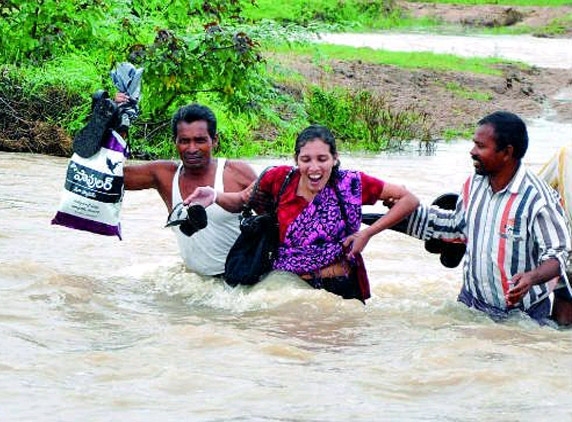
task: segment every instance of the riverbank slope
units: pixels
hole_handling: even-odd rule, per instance
[[[544,117],[558,122],[572,122],[572,69],[554,69],[537,66],[525,69],[517,65],[501,66],[499,76],[480,75],[463,72],[443,72],[423,69],[415,70],[353,61],[329,60],[328,66],[316,65],[312,58],[293,58],[284,56],[279,60],[306,77],[309,81],[330,87],[339,86],[370,90],[385,97],[391,106],[398,109],[413,107],[429,115],[435,134],[464,128],[470,130],[479,119],[490,112],[501,109],[512,111],[526,118]],[[443,26],[435,30],[440,32],[449,31],[473,33],[479,29],[497,27],[526,28],[537,36],[569,39],[572,45],[572,6],[546,7],[527,7],[492,5],[457,5],[400,1],[399,5],[412,17],[438,19]],[[558,25],[561,30],[556,34],[549,35],[546,29]]]
[[[496,110],[504,109],[518,114],[525,118],[535,118],[542,117],[561,122],[572,122],[572,71],[567,69],[553,69],[534,67],[525,69],[516,65],[503,65],[498,68],[502,71],[498,76],[473,74],[469,73],[420,69],[406,69],[393,66],[331,59],[327,61],[327,66],[319,65],[310,57],[291,57],[283,56],[278,59],[286,66],[303,75],[308,81],[329,88],[339,86],[359,90],[367,90],[383,96],[391,107],[398,110],[413,108],[428,115],[433,126],[432,133],[441,133],[449,131],[470,130],[481,117]]]

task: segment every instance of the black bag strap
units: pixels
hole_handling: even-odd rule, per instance
[[[242,207],[242,218],[245,218],[251,216],[254,207],[255,199],[257,193],[259,188],[260,181],[264,175],[269,169],[273,168],[273,166],[265,168],[260,174],[257,178],[254,185],[248,200]]]
[[[340,209],[342,216],[343,221],[347,224],[347,215],[345,207],[345,203],[342,196],[337,183],[338,176],[336,173],[336,176],[333,181],[333,188],[335,192],[340,208]]]
[[[289,183],[291,178],[295,172],[297,168],[293,167],[292,167],[287,174],[282,184],[275,201],[273,209],[274,213],[276,213],[279,201],[286,188]]]
[[[267,171],[276,167],[274,166],[269,166],[264,169],[258,177],[254,185],[253,189],[249,198],[248,202],[244,205],[242,213],[243,217],[246,217],[252,215],[252,211],[254,207],[255,199],[257,193],[259,188],[259,184],[261,180]],[[275,215],[280,198],[288,185],[292,177],[296,170],[296,168],[292,167],[287,174],[281,186],[277,196],[275,200],[273,200],[272,206],[271,213]]]

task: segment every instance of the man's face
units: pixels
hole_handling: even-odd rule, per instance
[[[478,126],[473,139],[474,145],[470,152],[471,157],[475,168],[475,172],[480,175],[490,176],[494,176],[506,165],[507,161],[510,157],[509,153],[506,149],[497,151],[497,146],[494,135],[494,127],[488,124]]]
[[[212,149],[216,146],[217,139],[212,139],[208,133],[207,122],[202,120],[189,123],[182,121],[177,124],[177,129],[176,146],[184,166],[190,169],[200,169],[208,166],[210,162]]]

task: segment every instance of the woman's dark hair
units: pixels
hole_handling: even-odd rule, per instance
[[[479,126],[484,125],[489,125],[493,126],[497,152],[511,145],[513,146],[513,157],[520,160],[525,154],[527,150],[529,140],[526,126],[522,119],[515,114],[505,111],[497,111],[482,118],[478,123]]]
[[[295,159],[297,159],[300,153],[302,147],[303,147],[309,142],[319,139],[328,145],[330,153],[335,157],[337,154],[337,148],[335,139],[333,134],[327,127],[319,125],[311,125],[303,130],[297,137],[295,145]],[[336,177],[340,166],[340,161],[337,159],[332,171],[330,178],[330,182]]]
[[[214,139],[216,135],[217,124],[216,117],[212,110],[205,106],[197,104],[190,104],[182,107],[177,110],[172,119],[172,132],[174,138],[176,141],[179,122],[183,121],[187,123],[191,123],[197,121],[207,121],[207,129],[210,137]]]
[[[295,157],[297,158],[300,153],[302,147],[306,145],[308,142],[312,141],[317,138],[318,138],[324,142],[329,146],[330,152],[334,157],[337,153],[337,149],[335,139],[332,133],[327,127],[318,125],[311,125],[303,130],[298,136],[296,140],[295,147]]]

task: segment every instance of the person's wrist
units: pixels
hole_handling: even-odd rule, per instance
[[[250,196],[248,192],[244,191],[240,194],[241,205],[244,206],[247,204]]]

